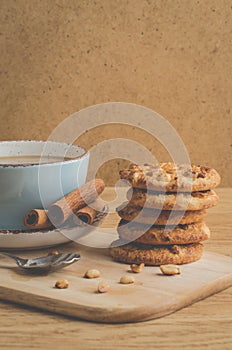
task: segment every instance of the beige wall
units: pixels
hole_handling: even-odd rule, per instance
[[[95,0],[1,0],[1,105],[0,139],[47,139],[54,128],[64,119],[74,112],[91,105],[109,101],[122,101],[136,103],[150,108],[161,114],[176,128],[186,145],[193,163],[212,165],[222,174],[222,186],[232,185],[232,156],[231,124],[232,78],[232,0],[133,0]],[[163,149],[150,137],[145,136],[138,130],[125,129],[121,133],[117,128],[107,127],[103,130],[98,128],[82,136],[77,142],[88,148],[104,138],[104,133],[109,137],[119,136],[135,138],[146,145],[162,162],[167,157]],[[100,169],[100,173],[110,184],[116,179],[118,170],[122,165],[119,161]]]

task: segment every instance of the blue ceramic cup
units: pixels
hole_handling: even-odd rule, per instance
[[[0,230],[25,230],[23,223],[24,216],[32,209],[46,208],[53,203],[68,193],[84,184],[86,179],[89,161],[89,153],[83,148],[79,146],[56,142],[48,141],[2,141],[0,145]]]

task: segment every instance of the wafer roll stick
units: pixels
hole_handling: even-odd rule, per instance
[[[62,225],[73,213],[76,214],[79,210],[95,200],[98,196],[98,195],[102,193],[105,187],[104,181],[100,179],[96,179],[85,184],[79,188],[71,192],[53,204],[48,208],[48,216],[53,224],[56,226]]]
[[[24,226],[31,229],[41,229],[48,228],[53,226],[49,219],[47,215],[47,211],[42,209],[32,209],[32,210],[28,212],[25,216],[23,220]]]
[[[73,221],[77,226],[81,222],[91,225],[94,221],[98,214],[100,213],[104,206],[104,202],[102,200],[98,199],[96,200],[87,206],[83,207],[83,208],[78,210],[73,216]]]

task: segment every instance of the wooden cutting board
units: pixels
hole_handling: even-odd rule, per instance
[[[161,275],[158,267],[145,267],[141,273],[133,275],[136,281],[133,285],[119,285],[119,278],[128,271],[128,265],[114,262],[110,258],[106,249],[99,249],[87,248],[74,243],[59,250],[66,251],[79,251],[82,257],[80,261],[62,270],[41,276],[29,275],[18,268],[6,258],[0,258],[0,299],[6,300],[42,309],[91,321],[115,323],[124,322],[137,322],[161,317],[174,312],[195,302],[227,288],[232,285],[232,258],[209,252],[205,252],[201,260],[181,266],[182,275],[168,276]],[[101,270],[101,277],[97,279],[86,279],[82,276],[88,268],[95,268]],[[102,279],[106,280],[111,286],[109,293],[100,294],[96,292],[98,283]],[[70,288],[61,290],[54,288],[55,281],[64,278],[68,279]],[[34,256],[30,251],[26,256]]]

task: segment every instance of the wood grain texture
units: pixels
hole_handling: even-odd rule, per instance
[[[159,267],[145,267],[142,273],[135,276],[135,283],[131,285],[123,285],[119,283],[120,277],[128,271],[129,265],[113,262],[107,250],[91,249],[77,245],[76,249],[82,256],[81,261],[60,271],[43,276],[29,276],[20,272],[16,269],[12,270],[13,264],[0,261],[0,270],[1,274],[0,289],[1,299],[36,307],[46,310],[91,321],[113,323],[136,322],[153,319],[167,315],[206,297],[232,286],[232,258],[212,253],[206,253],[198,262],[181,266],[182,274],[174,277],[162,276]],[[98,268],[101,272],[102,278],[88,280],[82,277],[89,268]],[[110,291],[104,295],[97,293],[97,287],[101,279],[105,279],[110,286]],[[70,285],[68,289],[61,291],[53,287],[55,282],[66,278]]]
[[[0,302],[0,333],[3,349],[40,348],[46,349],[52,347],[59,349],[65,348],[70,349],[77,347],[83,349],[118,349],[122,347],[128,349],[136,348],[145,349],[153,349],[157,345],[161,349],[192,349],[196,348],[203,349],[209,348],[215,350],[221,349],[226,350],[231,348],[232,340],[231,330],[232,298],[232,287],[224,291],[170,315],[159,319],[135,324],[112,325],[91,323],[75,320],[69,317],[60,316],[44,312],[39,312],[32,308],[22,307],[4,302]],[[218,189],[217,192],[221,199],[219,205],[209,211],[208,222],[212,232],[211,239],[205,244],[206,250],[232,256],[231,230],[232,218],[231,201],[232,189]],[[117,218],[113,216],[104,221],[105,228],[117,222]],[[73,244],[67,244],[65,249],[73,249]],[[109,199],[110,192],[104,196]]]

